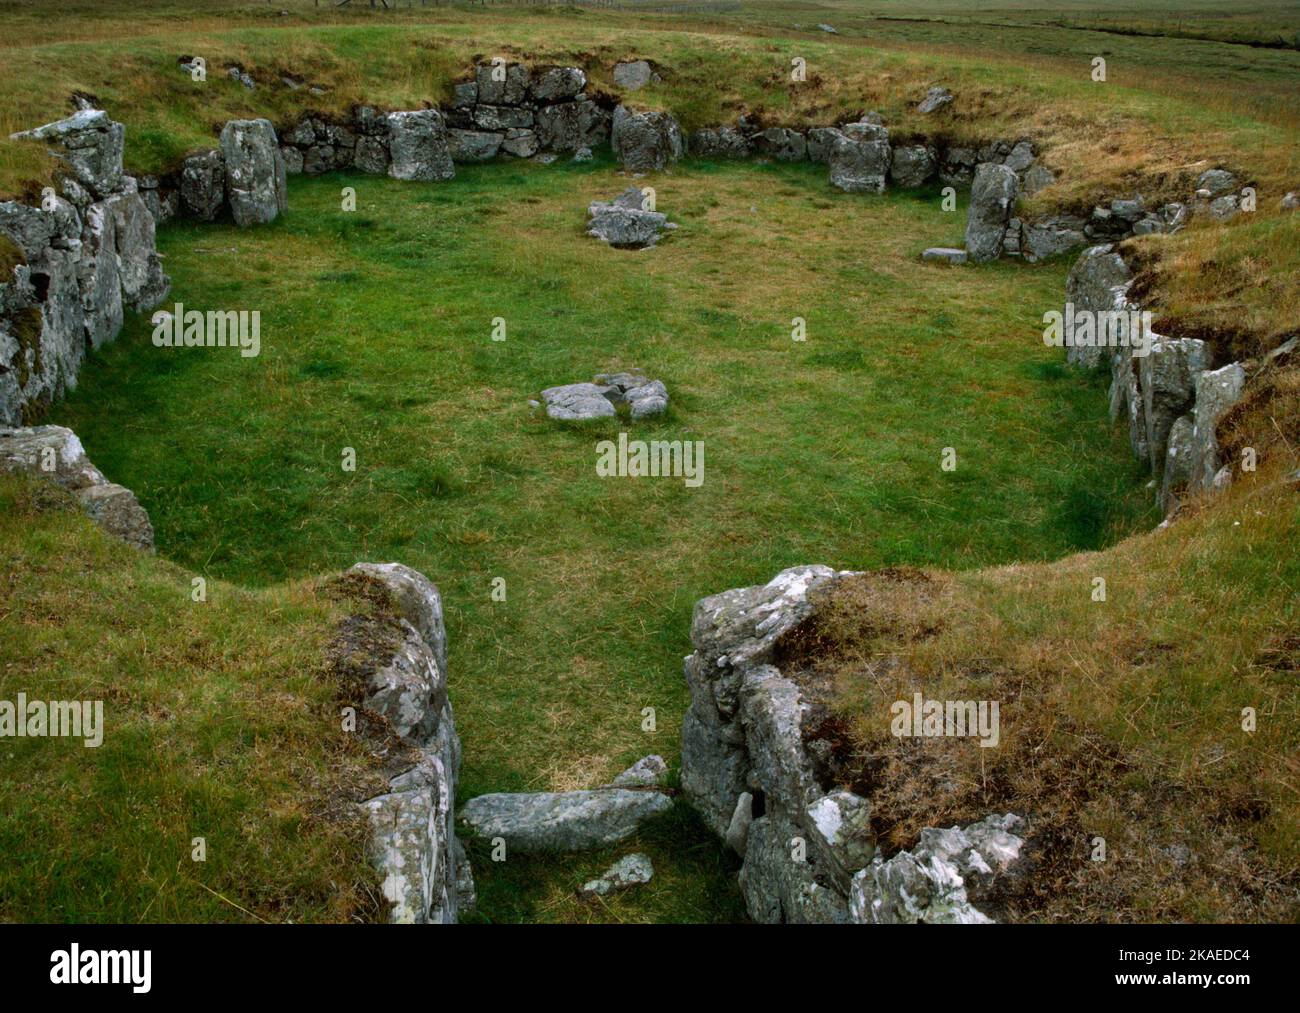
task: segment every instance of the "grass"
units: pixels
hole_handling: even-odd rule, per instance
[[[978,276],[919,261],[921,247],[957,239],[964,215],[941,212],[938,194],[865,200],[832,193],[812,166],[701,166],[655,179],[659,204],[682,227],[652,253],[614,252],[582,235],[587,200],[625,187],[610,164],[468,167],[443,187],[352,176],[292,180],[290,215],[266,230],[177,226],[159,234],[175,298],[190,307],[260,309],[263,354],[251,360],[224,349],[154,349],[147,319],[134,318],[51,417],[77,431],[98,466],[141,496],[166,554],[201,574],[256,585],[341,569],[360,559],[400,559],[433,577],[447,601],[453,699],[466,749],[463,792],[579,788],[603,782],[649,751],[675,759],[686,692],[680,673],[693,601],[726,586],[764,581],[782,567],[813,559],[861,569],[896,561],[955,567],[1059,557],[1155,521],[1141,477],[1104,421],[1104,390],[1090,379],[1061,369],[1041,340],[1041,312],[1059,302],[1066,265],[999,265]],[[706,483],[601,481],[594,475],[595,443],[620,425],[561,426],[527,408],[542,387],[634,364],[667,381],[673,400],[667,419],[634,428],[639,437],[705,440]],[[531,903],[565,919],[591,913],[549,894],[577,874],[567,860],[521,878],[534,888],[494,911],[493,869],[484,870],[485,917],[509,917]],[[623,917],[690,920],[715,910],[716,874],[687,887],[623,903]],[[689,821],[680,820],[673,853],[710,844]],[[951,445],[960,455],[956,474],[940,471],[940,453]],[[358,211],[339,210],[342,186],[357,187]],[[790,340],[793,317],[808,320],[808,341]],[[657,732],[641,732],[642,708],[656,708]],[[507,320],[507,341],[490,340],[493,318]],[[507,602],[490,599],[493,578],[506,579]],[[343,447],[356,449],[356,472],[341,469]]]

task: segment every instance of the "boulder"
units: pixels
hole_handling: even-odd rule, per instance
[[[544,389],[541,393],[547,415],[553,419],[568,421],[581,421],[604,417],[614,417],[616,413],[613,403],[605,395],[608,388],[589,383],[576,383]]]
[[[659,75],[655,73],[650,63],[644,60],[618,62],[614,67],[612,73],[614,82],[621,88],[628,91],[640,90],[651,83],[660,80]]]
[[[619,860],[597,879],[586,883],[579,889],[579,895],[586,900],[602,897],[650,882],[653,875],[653,866],[649,857],[640,853],[634,853]]]
[[[535,117],[535,128],[540,147],[550,151],[575,151],[584,147],[598,147],[610,139],[611,118],[609,113],[590,100],[581,99],[573,102],[565,102],[539,107]]]
[[[354,166],[358,171],[378,175],[387,174],[390,161],[387,137],[364,135],[358,138],[354,156]]]
[[[844,896],[816,879],[819,871],[811,852],[803,859],[798,858],[798,842],[804,839],[804,830],[778,813],[755,818],[748,829],[745,860],[739,876],[739,882],[749,916],[756,922],[766,924],[841,924],[848,921],[847,903]]]
[[[180,178],[180,204],[182,212],[188,217],[204,222],[213,221],[219,214],[225,200],[225,166],[221,151],[208,150],[189,155],[182,163]]]
[[[934,86],[929,89],[926,95],[916,107],[918,112],[922,114],[931,114],[952,103],[954,98],[948,90],[940,86]]]
[[[886,187],[886,179],[892,160],[889,142],[882,140],[861,140],[842,134],[834,139],[829,155],[830,179],[831,185],[845,192],[883,193]]]
[[[628,406],[630,416],[634,420],[667,411],[668,394],[665,384],[659,380],[651,380],[639,371],[614,373],[594,376],[594,383],[605,388],[605,396],[616,405],[624,404]]]
[[[1206,370],[1197,374],[1193,427],[1190,443],[1191,454],[1189,487],[1194,491],[1208,490],[1214,487],[1214,479],[1221,466],[1217,436],[1218,423],[1231,407],[1239,401],[1244,391],[1246,375],[1241,363],[1233,363],[1216,370]]]
[[[720,159],[743,159],[749,157],[752,152],[750,143],[746,136],[734,127],[723,126],[715,128],[704,128],[693,132],[688,139],[688,148],[691,154],[698,157]]]
[[[1143,402],[1146,441],[1151,469],[1158,477],[1165,462],[1169,435],[1175,420],[1191,410],[1195,399],[1196,377],[1210,366],[1210,351],[1205,342],[1198,339],[1160,339],[1153,341],[1149,355],[1137,359],[1140,391]]]
[[[616,844],[637,832],[645,822],[670,810],[672,803],[668,796],[656,791],[611,788],[558,793],[488,794],[471,799],[462,809],[462,818],[475,834],[486,840],[502,838],[508,850],[523,853],[584,850]]]
[[[540,145],[536,132],[529,129],[512,128],[506,132],[501,149],[506,154],[520,158],[529,158],[539,153]]]
[[[1199,176],[1196,182],[1196,190],[1208,192],[1208,197],[1215,198],[1232,192],[1238,189],[1238,180],[1234,174],[1224,169],[1212,169],[1206,171]]]
[[[377,563],[359,562],[349,572],[363,575],[384,585],[389,594],[397,615],[411,624],[421,639],[429,648],[440,671],[445,672],[447,661],[447,642],[440,591],[425,575],[414,569],[398,563]]]
[[[226,197],[235,223],[240,226],[269,223],[287,209],[285,167],[273,126],[265,119],[228,121],[220,133],[220,149],[224,160]]]
[[[454,162],[462,163],[487,161],[496,156],[505,137],[504,133],[473,130],[464,130],[452,128],[447,130],[449,152]]]
[[[68,166],[76,180],[96,197],[104,197],[119,190],[123,184],[122,165],[125,132],[122,124],[112,121],[106,112],[96,109],[82,109],[70,117],[10,136],[15,139],[27,139],[45,142],[53,154]]]
[[[154,544],[154,533],[149,516],[130,490],[118,484],[108,482],[79,489],[76,494],[87,515],[106,531],[135,548],[152,551]]]
[[[455,174],[446,131],[441,114],[435,110],[424,110],[395,112],[388,114],[388,139],[391,160],[387,171],[392,178],[404,180],[439,181],[451,179]],[[483,86],[481,75],[479,84],[481,93]]]
[[[996,259],[1002,251],[1003,237],[1013,213],[1018,193],[1018,181],[1014,172],[1002,165],[987,162],[979,165],[972,185],[965,238],[965,245],[969,258],[975,262],[986,262]]]
[[[617,776],[609,787],[657,787],[663,784],[668,774],[668,766],[661,756],[651,755],[643,758]]]
[[[900,187],[911,188],[923,186],[931,180],[937,171],[937,166],[933,153],[924,145],[893,146],[890,174],[893,184]]]
[[[476,68],[477,102],[492,105],[522,105],[526,100],[531,79],[529,69],[518,63],[483,63]]]
[[[531,97],[537,103],[551,103],[575,99],[583,92],[587,81],[584,70],[573,67],[554,67],[534,72],[530,85]]]
[[[823,164],[828,163],[832,147],[837,137],[843,136],[842,131],[834,127],[813,127],[808,130],[806,136],[807,156],[810,161]]]
[[[1098,245],[1085,250],[1076,261],[1067,278],[1067,302],[1072,303],[1075,311],[1097,312],[1116,309],[1133,277],[1124,261],[1112,245]],[[1110,362],[1108,348],[1093,346],[1072,346],[1067,348],[1067,361],[1086,368],[1096,368]]]
[[[675,119],[667,113],[651,111],[636,112],[621,104],[612,115],[611,141],[615,154],[625,169],[640,172],[664,169],[678,161],[682,157],[684,147],[682,133]]]
[[[1018,861],[1025,841],[1011,832],[1023,821],[1011,814],[999,817],[989,817],[964,829],[953,827],[946,830],[924,829],[914,850],[900,852],[887,861],[878,858],[854,877],[849,902],[850,919],[857,924],[991,924],[992,919],[973,906],[971,894],[986,889],[995,878],[1006,875]]]
[[[800,132],[789,128],[775,127],[758,132],[752,139],[754,151],[760,156],[772,158],[778,161],[801,161],[807,158],[807,145],[805,136]]]

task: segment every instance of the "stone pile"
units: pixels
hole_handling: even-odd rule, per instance
[[[652,380],[638,370],[611,374],[598,374],[591,383],[577,383],[548,388],[540,393],[549,418],[565,421],[583,421],[591,419],[617,416],[619,406],[625,406],[629,415],[634,420],[665,412],[668,406],[668,391],[661,380]]]
[[[676,229],[676,225],[668,222],[665,214],[644,208],[645,198],[638,187],[630,187],[611,202],[596,201],[589,205],[588,234],[603,241],[616,248],[642,249],[654,246],[665,230]]]

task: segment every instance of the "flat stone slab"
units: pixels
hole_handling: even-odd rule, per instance
[[[940,261],[955,265],[966,264],[968,255],[964,249],[952,248],[929,248],[922,252],[922,259],[926,261]]]
[[[654,791],[611,788],[558,793],[487,794],[470,800],[462,809],[462,818],[478,836],[486,839],[503,838],[508,850],[524,853],[585,850],[612,845],[634,834],[644,822],[667,811],[672,804],[667,795]]]
[[[566,421],[580,421],[617,415],[614,404],[606,395],[610,388],[592,383],[576,383],[544,389],[541,394],[549,418]]]

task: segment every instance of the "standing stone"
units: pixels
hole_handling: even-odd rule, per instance
[[[123,323],[122,289],[117,252],[115,217],[101,201],[88,207],[84,220],[80,284],[85,315],[85,330],[88,347],[96,349],[115,338]]]
[[[1228,410],[1240,400],[1244,390],[1246,375],[1241,363],[1233,363],[1216,370],[1202,372],[1197,375],[1193,433],[1191,439],[1191,453],[1189,486],[1195,491],[1211,489],[1220,466],[1217,426]]]
[[[611,139],[615,154],[626,169],[641,172],[663,169],[677,162],[682,156],[684,145],[680,127],[671,115],[661,112],[636,112],[620,105],[614,112]]]
[[[138,193],[127,193],[112,196],[104,202],[106,211],[112,215],[114,222],[114,244],[119,263],[119,272],[124,302],[134,310],[141,311],[152,308],[162,302],[170,290],[170,281],[164,273],[156,249],[156,227],[152,216]]]
[[[269,223],[287,209],[285,167],[273,126],[267,119],[233,120],[226,123],[220,135],[220,146],[225,165],[226,195],[235,223],[240,226]]]
[[[886,178],[892,162],[890,144],[885,140],[868,140],[856,139],[843,133],[834,139],[829,156],[830,183],[844,192],[883,193],[886,188]]]
[[[1073,304],[1074,313],[1109,311],[1118,307],[1133,277],[1123,259],[1111,244],[1091,247],[1083,252],[1073,266],[1067,279],[1067,303]],[[1067,361],[1085,368],[1095,369],[1109,362],[1109,350],[1099,345],[1067,347]]]
[[[1150,467],[1158,477],[1165,462],[1169,435],[1175,420],[1190,410],[1194,402],[1197,376],[1210,365],[1209,347],[1199,339],[1168,339],[1158,338],[1152,345],[1148,355],[1137,360]]]
[[[978,166],[972,187],[965,238],[965,243],[970,259],[975,262],[988,262],[997,258],[1002,249],[1003,237],[1013,213],[1018,191],[1018,181],[1014,171],[995,163],[983,163]]]
[[[388,170],[390,177],[403,180],[438,181],[454,178],[455,172],[443,119],[437,110],[427,110],[395,112],[388,115],[390,162]],[[480,77],[480,92],[483,83]]]

